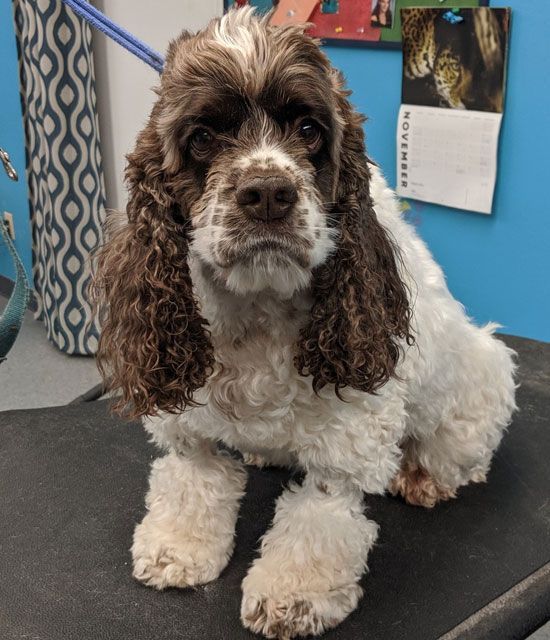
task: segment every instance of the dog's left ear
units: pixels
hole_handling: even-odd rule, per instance
[[[413,340],[410,325],[411,313],[407,289],[401,278],[399,251],[393,241],[377,219],[369,189],[370,175],[364,146],[363,117],[354,111],[347,98],[348,92],[344,91],[339,80],[334,83],[339,120],[343,123],[334,159],[338,171],[335,192],[336,206],[332,212],[339,235],[337,249],[314,275],[313,287],[314,301],[309,322],[301,331],[296,365],[301,374],[313,376],[313,388],[317,392],[327,384],[334,384],[337,395],[346,385],[372,394],[389,380],[395,370],[403,343],[412,344]]]

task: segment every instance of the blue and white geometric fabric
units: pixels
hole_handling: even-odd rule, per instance
[[[105,192],[101,159],[90,28],[59,0],[14,0],[15,20],[20,62],[21,89],[26,141],[27,169],[33,240],[33,278],[39,304],[38,317],[45,322],[49,339],[63,351],[70,354],[92,354],[96,352],[98,332],[87,293],[91,272],[91,253],[101,241],[101,230],[105,212]]]

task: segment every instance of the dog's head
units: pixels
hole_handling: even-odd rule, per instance
[[[390,378],[398,361],[400,339],[410,340],[407,293],[398,273],[396,250],[374,214],[369,192],[369,171],[364,149],[362,119],[352,108],[340,77],[316,43],[299,26],[273,27],[247,9],[233,10],[195,36],[184,33],[170,45],[156,104],[128,162],[127,177],[129,188],[128,223],[113,232],[99,255],[95,289],[100,301],[106,303],[99,352],[99,364],[123,393],[122,404],[133,415],[151,414],[158,410],[177,411],[192,403],[193,392],[204,385],[215,360],[208,332],[194,296],[187,258],[192,251],[219,283],[240,296],[270,288],[284,299],[307,287],[315,297],[309,322],[302,328],[297,347],[296,366],[303,375],[312,375],[315,391],[330,383],[338,390],[348,385],[371,393]]]

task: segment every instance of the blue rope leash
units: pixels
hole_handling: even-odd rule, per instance
[[[143,42],[112,21],[94,7],[86,0],[61,0],[76,13],[93,26],[101,31],[156,70],[158,73],[162,73],[164,65],[164,57]]]

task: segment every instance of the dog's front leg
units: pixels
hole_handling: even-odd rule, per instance
[[[228,562],[234,548],[234,531],[240,502],[247,478],[242,463],[216,450],[210,442],[199,439],[191,439],[182,443],[181,437],[165,438],[163,444],[171,439],[173,448],[166,456],[155,461],[151,469],[149,491],[146,498],[147,514],[135,530],[132,551],[134,565],[133,574],[136,579],[154,588],[183,587],[205,583],[217,578]],[[159,442],[158,434],[153,436]]]
[[[376,539],[378,526],[363,515],[363,493],[347,479],[332,480],[310,471],[301,487],[293,486],[279,498],[272,527],[263,539],[260,558],[255,561],[242,585],[243,593],[241,616],[243,624],[251,630],[271,638],[283,639],[320,633],[340,623],[357,605],[363,592],[358,582],[365,570],[368,553]]]

